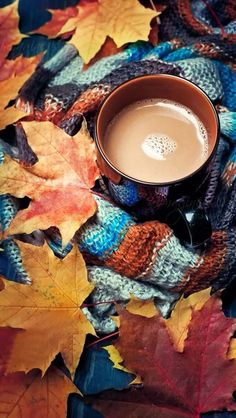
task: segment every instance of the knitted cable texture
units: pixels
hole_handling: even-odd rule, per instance
[[[25,83],[19,95],[18,106],[24,109],[33,109],[35,120],[50,120],[73,136],[81,126],[82,115],[86,117],[92,136],[94,128],[94,115],[101,102],[117,85],[138,75],[167,73],[184,77],[201,87],[209,96],[216,106],[221,124],[221,138],[206,190],[202,197],[202,202],[211,220],[213,231],[211,242],[204,252],[189,250],[182,245],[168,226],[156,220],[138,222],[134,206],[148,198],[147,190],[128,182],[118,185],[110,183],[109,190],[101,180],[96,186],[97,213],[77,232],[74,239],[87,262],[89,277],[95,288],[90,298],[94,306],[83,310],[98,332],[113,332],[116,326],[111,317],[115,310],[113,303],[96,304],[97,302],[116,301],[126,303],[132,294],[143,300],[153,299],[164,316],[168,316],[174,304],[179,297],[210,286],[215,290],[224,287],[236,277],[236,181],[236,75],[235,71],[236,41],[235,7],[231,0],[207,0],[217,12],[223,31],[201,1],[168,0],[166,10],[161,14],[160,43],[155,47],[143,41],[127,46],[122,52],[102,59],[84,71],[82,61],[74,47],[68,43],[50,60],[39,66],[33,76]],[[3,243],[5,257],[11,269],[7,276],[21,282],[28,282],[28,275],[24,271],[17,246],[9,239]],[[57,256],[64,257],[72,249],[72,242],[62,249],[60,236],[54,228],[31,237],[32,241],[45,238]],[[8,195],[0,197],[1,229],[6,229],[18,209],[16,200]],[[19,158],[32,160],[35,156],[29,155],[23,134],[19,128],[17,132],[18,140]],[[158,202],[163,205],[165,197],[163,193]]]

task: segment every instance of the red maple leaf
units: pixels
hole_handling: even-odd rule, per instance
[[[212,297],[200,311],[195,311],[189,327],[188,337],[185,343],[184,353],[180,353],[175,350],[167,331],[164,320],[160,317],[146,318],[123,311],[121,317],[120,339],[116,345],[125,361],[125,366],[141,376],[143,383],[143,388],[132,388],[123,392],[107,391],[94,405],[108,418],[199,418],[203,412],[226,409],[231,410],[236,410],[236,403],[233,398],[233,393],[236,388],[236,361],[227,359],[227,353],[230,339],[236,326],[236,320],[226,318],[220,308],[221,303],[218,298]]]

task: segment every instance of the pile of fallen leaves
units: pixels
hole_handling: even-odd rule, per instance
[[[35,70],[43,56],[9,58],[10,51],[26,37],[19,29],[18,1],[0,9],[0,91],[0,130],[11,124],[17,123],[17,127],[24,130],[28,143],[36,156],[38,162],[29,166],[5,154],[4,161],[0,166],[0,192],[20,198],[29,197],[30,205],[18,212],[6,231],[1,231],[2,240],[18,235],[16,242],[20,250],[23,265],[28,275],[28,284],[19,284],[0,277],[0,416],[4,418],[53,417],[65,418],[68,394],[80,392],[72,381],[82,353],[86,348],[86,337],[97,341],[94,329],[81,310],[93,287],[88,280],[85,262],[75,245],[64,259],[57,258],[47,244],[37,246],[21,241],[18,234],[29,234],[36,230],[56,227],[60,231],[63,245],[68,243],[77,231],[96,211],[96,204],[91,190],[99,176],[93,142],[84,122],[80,131],[72,137],[50,122],[37,122],[16,107],[15,100],[21,87]],[[162,319],[156,309],[153,301],[144,302],[134,299],[119,313],[119,327],[115,344],[106,347],[115,368],[137,375],[128,389],[120,392],[109,391],[92,400],[94,407],[101,411],[105,417],[150,418],[198,418],[202,412],[225,409],[236,410],[233,393],[236,388],[236,344],[232,337],[236,326],[236,320],[224,317],[219,296],[210,296],[210,289],[180,300],[168,320]],[[117,52],[126,43],[141,40],[157,41],[157,11],[143,6],[136,0],[124,0],[82,0],[79,5],[62,10],[51,10],[51,20],[33,32],[43,34],[50,38],[61,37],[76,46],[85,64],[90,64],[101,57]],[[65,367],[60,369],[55,364],[54,359],[60,353]]]

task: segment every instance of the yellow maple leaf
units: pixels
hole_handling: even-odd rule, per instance
[[[104,43],[107,36],[113,39],[118,47],[130,42],[134,42],[140,40],[148,40],[148,36],[150,31],[150,22],[152,18],[158,16],[159,12],[146,8],[140,4],[138,0],[105,0],[100,0],[96,3],[89,3],[79,7],[79,12],[78,16],[72,18],[64,25],[59,33],[60,35],[76,29],[70,41],[78,50],[85,63],[89,62],[99,50]]]
[[[137,298],[133,296],[131,296],[131,298],[127,305],[126,304],[126,309],[131,313],[143,316],[148,318],[152,317],[158,313],[156,312],[158,312],[153,300],[148,300],[144,301]]]
[[[68,377],[55,367],[51,367],[42,380],[40,372],[35,370],[30,372],[29,374],[20,373],[16,373],[6,376],[0,374],[0,414],[2,418],[33,418],[42,418],[46,417],[51,418],[65,418],[67,411],[67,398],[70,393],[80,393],[76,387]]]
[[[18,198],[29,196],[32,200],[28,208],[17,213],[8,230],[7,234],[30,233],[37,229],[46,229],[52,226],[57,226],[61,232],[63,244],[68,242],[79,228],[96,211],[96,203],[89,189],[93,186],[95,181],[99,174],[96,162],[95,146],[85,126],[72,138],[50,122],[23,122],[22,125],[26,133],[29,144],[38,157],[38,162],[30,167],[25,167],[7,156],[0,168],[0,193],[9,193]]]
[[[34,368],[38,368],[45,372],[59,351],[72,374],[77,366],[84,344],[87,333],[95,334],[93,327],[81,311],[80,307],[85,298],[89,295],[94,287],[88,282],[86,267],[81,254],[75,246],[65,259],[56,258],[47,244],[39,248],[26,243],[18,242],[24,267],[32,281],[32,285],[24,285],[4,280],[5,287],[0,293],[0,326],[21,329],[12,341],[8,356],[5,360],[7,372],[23,371],[27,372]]]
[[[235,359],[236,357],[236,338],[231,338],[229,348],[227,355],[228,358],[231,359]]]
[[[14,123],[25,116],[26,116],[26,113],[23,111],[18,109],[13,106],[12,106],[4,110],[1,110],[0,108],[0,130],[4,129],[6,126]]]
[[[211,289],[209,288],[195,293],[186,298],[181,298],[177,303],[171,314],[171,317],[165,321],[165,325],[166,325],[171,338],[177,351],[182,352],[184,349],[184,343],[188,333],[188,327],[192,317],[193,310],[200,310],[210,297],[210,293]]]

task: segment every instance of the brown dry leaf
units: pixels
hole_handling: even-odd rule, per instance
[[[155,305],[153,300],[149,300],[145,301],[135,298],[137,297],[131,296],[131,298],[129,302],[126,306],[126,309],[131,313],[143,316],[149,318],[155,316],[157,313],[157,309]]]
[[[72,18],[64,25],[59,34],[63,34],[76,29],[70,41],[78,50],[85,63],[89,62],[99,50],[108,36],[113,39],[118,48],[129,42],[134,42],[138,40],[148,40],[148,36],[150,31],[150,23],[151,19],[159,14],[159,12],[146,8],[140,4],[138,0],[108,0],[101,0],[97,3],[88,3],[83,6],[79,7],[79,12],[78,16]]]
[[[23,122],[22,125],[27,136],[28,142],[38,158],[38,162],[33,166],[25,167],[6,156],[5,161],[0,167],[0,193],[9,193],[19,198],[26,196],[32,199],[28,208],[18,212],[6,234],[29,233],[37,229],[47,229],[52,226],[59,227],[64,245],[71,240],[75,233],[86,220],[93,215],[96,209],[96,203],[90,191],[99,175],[96,161],[95,146],[84,124],[81,129],[74,137],[70,137],[61,129],[49,122]]]
[[[18,4],[18,0],[13,2],[13,3],[2,8],[0,8],[0,67],[2,66],[5,59],[12,48],[12,46],[18,44],[25,35],[21,34],[19,30],[19,25]]]
[[[174,309],[171,314],[171,317],[165,321],[168,331],[172,340],[177,351],[182,352],[184,349],[184,343],[188,333],[188,328],[192,317],[193,311],[200,310],[210,297],[211,288],[209,288],[193,294],[186,298],[181,298],[177,303]]]
[[[88,282],[86,267],[83,259],[76,246],[63,260],[56,257],[46,243],[43,247],[38,247],[18,241],[24,267],[32,281],[32,285],[24,285],[4,280],[5,287],[0,293],[0,326],[24,330],[17,334],[11,344],[11,349],[5,362],[7,372],[23,371],[27,372],[34,368],[39,368],[44,373],[59,351],[72,374],[77,366],[84,344],[87,333],[95,334],[93,327],[81,311],[80,307],[85,298],[89,295],[94,287]]]
[[[32,371],[28,374],[18,372],[7,376],[0,375],[0,414],[2,418],[57,418],[65,418],[67,413],[67,399],[70,393],[80,393],[76,387],[68,377],[55,367],[51,367],[42,380],[40,372],[36,370]]]

